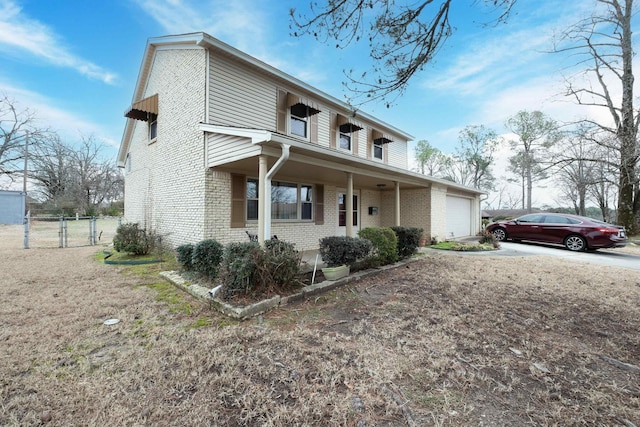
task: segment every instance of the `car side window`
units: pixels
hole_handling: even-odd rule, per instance
[[[567,218],[555,215],[547,215],[545,218],[545,223],[561,224],[570,224],[572,223],[569,218]]]
[[[542,215],[535,214],[531,215],[526,215],[522,217],[518,218],[518,222],[523,223],[539,223],[543,222],[544,216]]]

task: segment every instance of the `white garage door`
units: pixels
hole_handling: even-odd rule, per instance
[[[447,238],[455,238],[469,236],[471,235],[471,199],[451,196],[446,196],[446,233]]]

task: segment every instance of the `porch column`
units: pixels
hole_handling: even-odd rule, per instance
[[[394,181],[395,187],[395,226],[400,226],[400,185],[398,181]]]
[[[347,174],[347,191],[345,204],[346,214],[346,236],[350,237],[354,237],[353,234],[353,175],[350,171]]]
[[[265,237],[265,222],[268,221],[265,209],[267,198],[270,202],[270,194],[267,195],[266,191],[266,176],[268,167],[267,162],[267,157],[264,155],[259,155],[259,178],[258,201],[258,241],[261,246],[264,245]]]

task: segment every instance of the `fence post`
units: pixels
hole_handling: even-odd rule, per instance
[[[63,217],[61,216],[59,220],[59,248],[63,248]]]
[[[68,248],[68,223],[67,219],[63,216],[64,235],[64,238],[65,248]]]
[[[24,240],[23,245],[24,243],[24,249],[29,249],[29,238],[30,218],[30,209],[26,214],[24,220]]]
[[[119,228],[122,224],[122,218],[120,215],[118,218],[118,226]]]
[[[95,217],[91,217],[90,222],[90,241],[91,245],[96,245],[96,219]]]

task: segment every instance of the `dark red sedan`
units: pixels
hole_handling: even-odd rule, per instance
[[[522,216],[515,219],[496,222],[487,225],[486,230],[494,235],[497,240],[502,241],[509,239],[515,241],[524,240],[564,245],[568,249],[572,251],[595,250],[601,248],[625,247],[627,240],[626,234],[623,227],[589,218],[574,215],[551,213],[536,213]]]

